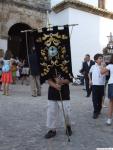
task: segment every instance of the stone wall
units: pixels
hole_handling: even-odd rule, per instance
[[[0,1],[0,38],[7,38],[10,27],[16,23],[18,23],[22,22],[27,24],[33,28],[40,28],[46,26],[47,18],[47,10],[50,10],[50,0],[3,0],[1,3],[1,0]]]

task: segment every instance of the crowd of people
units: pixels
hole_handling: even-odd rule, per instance
[[[82,67],[80,71],[83,76],[84,76],[86,88],[86,93],[87,93],[86,97],[90,96],[92,91],[92,101],[94,110],[93,111],[93,119],[97,119],[101,113],[103,100],[105,95],[105,89],[107,81],[108,81],[108,96],[109,100],[108,113],[107,125],[111,125],[112,121],[113,105],[113,56],[112,54],[111,59],[108,65],[105,64],[103,60],[103,55],[99,53],[94,56],[94,61],[90,60],[90,56],[88,53],[85,57]],[[24,82],[29,76],[30,74],[31,88],[32,97],[41,96],[40,75],[40,70],[38,64],[39,64],[36,52],[34,48],[32,52],[29,56],[29,63],[28,65],[27,59],[21,61],[17,59],[14,59],[10,51],[6,51],[5,55],[4,56],[0,56],[0,90],[3,90],[3,95],[9,95],[9,85],[13,83],[15,85],[17,80],[21,80],[21,84],[24,84]],[[63,109],[66,127],[66,134],[71,137],[72,133],[70,115],[71,106],[70,105],[70,93],[69,84],[73,80],[63,74],[58,73],[56,77],[56,71],[54,69],[49,71],[51,75],[48,81],[49,86],[48,93],[48,97],[47,118],[47,126],[49,130],[45,136],[46,139],[56,136],[56,127],[57,129],[56,123],[58,119],[58,113],[60,109],[59,108]],[[107,77],[110,72],[110,76],[109,80],[110,81],[106,80],[106,75]]]
[[[96,119],[98,118],[101,112],[104,101],[106,89],[107,83],[108,85],[108,96],[109,100],[108,113],[108,117],[107,122],[106,120],[107,125],[111,125],[112,121],[113,105],[113,55],[111,55],[111,58],[109,64],[106,64],[103,59],[103,55],[101,54],[96,54],[94,57],[94,61],[90,60],[90,56],[88,53],[85,57],[82,67],[83,68],[79,71],[84,75],[85,82],[87,95],[85,96],[88,97],[89,97],[92,91],[92,99],[94,111],[93,112],[93,118]]]
[[[30,72],[30,68],[28,63],[28,59],[27,58],[22,60],[20,60],[17,58],[13,58],[13,56],[10,50],[7,50],[5,54],[3,53],[0,54],[0,91],[4,93],[2,94],[7,96],[10,95],[9,90],[9,85],[12,84],[16,84],[18,81],[22,84],[20,85],[26,84],[24,85],[29,85],[29,77],[31,80],[30,79],[31,90],[32,96],[34,96],[34,97],[38,95],[38,96],[41,95],[41,91],[40,90],[38,94],[36,94],[38,88],[39,90],[40,88],[40,80],[39,78],[34,81],[33,78],[34,76],[39,74],[39,69],[38,72],[35,68],[35,67],[38,68],[36,66],[38,66],[37,64],[34,65],[33,63],[38,63],[36,62],[35,62],[35,58],[32,58],[32,56],[30,56],[30,62],[31,62],[30,64],[34,66],[35,66],[34,68],[35,69],[31,69],[31,74]],[[33,60],[34,62],[32,62]],[[37,83],[38,81],[38,85]],[[36,88],[35,86],[36,84]]]
[[[84,76],[86,88],[86,93],[87,93],[86,97],[90,97],[91,93],[92,93],[93,113],[93,119],[97,119],[101,113],[104,99],[105,97],[106,84],[108,83],[108,96],[109,100],[108,113],[108,118],[106,122],[107,125],[111,125],[112,124],[113,104],[113,54],[111,57],[110,61],[108,65],[104,62],[103,55],[99,53],[95,55],[94,56],[94,61],[92,60],[90,60],[90,55],[88,54],[86,55],[80,71],[83,76]],[[70,92],[69,87],[70,79],[67,77],[63,75],[62,76],[61,78],[56,78],[56,77],[53,72],[52,74],[54,76],[52,77],[48,80],[49,87],[48,96],[48,100],[47,119],[47,126],[49,130],[45,136],[46,139],[56,136],[56,124],[58,117],[58,113],[61,107],[62,101],[63,103],[63,109],[65,113],[64,117],[66,129],[66,134],[71,137],[72,133],[70,115]],[[109,82],[108,79],[108,75],[109,77]],[[61,101],[60,103],[59,105],[59,101]]]

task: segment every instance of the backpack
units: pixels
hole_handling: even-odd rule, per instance
[[[10,67],[9,63],[7,63],[5,62],[2,68],[2,72],[9,72],[10,68]]]

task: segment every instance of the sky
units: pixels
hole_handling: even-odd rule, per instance
[[[106,9],[113,12],[113,0],[106,0]],[[98,8],[98,0],[78,0],[85,3],[90,4],[94,6],[97,6]],[[64,0],[51,0],[51,5],[52,7],[57,4],[63,1]]]
[[[62,1],[64,0],[51,0],[51,5],[53,6],[57,4]]]
[[[93,5],[97,6],[98,0],[79,0],[81,1],[89,4],[93,4]],[[51,5],[53,6],[57,4],[62,1],[64,0],[51,0]]]

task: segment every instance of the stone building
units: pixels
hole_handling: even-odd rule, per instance
[[[47,18],[47,11],[51,10],[50,9],[50,0],[0,0],[0,48],[4,49],[5,50],[7,49],[7,45],[8,37],[12,34],[16,35],[14,34],[18,33],[18,30],[21,30],[34,28],[37,29],[46,26]]]

